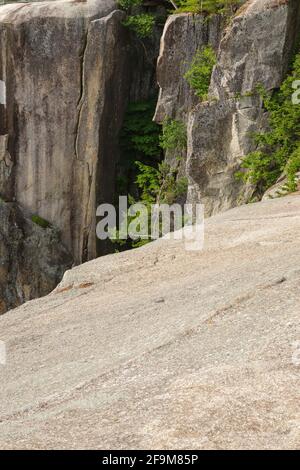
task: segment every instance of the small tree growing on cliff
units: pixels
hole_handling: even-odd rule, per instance
[[[133,7],[137,6],[141,6],[143,2],[143,0],[118,0],[118,6],[123,10],[127,12],[129,12]]]
[[[139,39],[144,39],[152,35],[155,23],[155,16],[151,14],[145,13],[140,13],[132,14],[133,9],[136,7],[141,7],[143,3],[143,0],[118,0],[119,7],[127,13],[127,18],[123,21],[124,26],[135,32]]]
[[[213,68],[216,62],[216,55],[214,49],[209,44],[208,46],[198,49],[194,57],[191,65],[184,77],[192,88],[195,90],[195,94],[203,101],[207,99],[208,92]]]
[[[150,14],[142,14],[138,15],[131,15],[122,23],[131,30],[135,32],[139,39],[144,39],[151,36],[153,32],[153,30],[155,23],[155,17]]]

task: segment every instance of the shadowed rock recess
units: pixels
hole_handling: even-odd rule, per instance
[[[41,219],[33,217],[33,221],[16,203],[10,203],[0,202],[0,254],[1,258],[0,273],[0,314],[30,299],[48,294],[57,286],[66,270],[72,266],[72,257],[60,242],[58,230],[50,226],[46,222]],[[45,223],[48,227],[42,227]]]

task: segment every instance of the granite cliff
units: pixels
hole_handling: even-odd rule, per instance
[[[64,0],[49,2],[5,5],[0,8],[0,78],[5,85],[6,96],[0,106],[0,194],[3,201],[17,202],[21,210],[37,215],[60,230],[62,250],[67,250],[77,264],[97,256],[95,225],[96,206],[101,202],[111,202],[114,196],[115,180],[115,167],[118,160],[118,134],[122,125],[124,112],[129,101],[147,99],[155,89],[155,63],[158,53],[160,34],[156,31],[153,38],[147,42],[147,49],[129,33],[122,24],[125,13],[119,10],[113,0],[89,0],[85,2]],[[33,268],[30,279],[38,278],[40,273]],[[45,294],[43,290],[30,290],[33,296]],[[42,240],[38,248],[41,254],[45,248]],[[57,258],[58,268],[64,264],[63,259]],[[55,287],[50,283],[49,290]]]
[[[285,76],[299,36],[300,6],[298,0],[250,0],[244,3],[230,21],[217,14],[209,18],[199,14],[183,13],[169,16],[164,27],[159,24],[150,39],[142,42],[123,25],[125,14],[113,0],[55,1],[5,5],[0,8],[0,78],[1,82],[0,119],[0,199],[9,204],[15,204],[28,220],[38,217],[50,224],[60,235],[58,254],[68,252],[68,264],[79,264],[105,253],[96,241],[96,208],[99,203],[113,201],[116,193],[116,167],[120,158],[119,137],[128,103],[148,99],[157,93],[158,81],[159,95],[154,119],[160,124],[167,118],[181,120],[187,126],[187,150],[181,155],[180,174],[188,179],[187,202],[204,202],[207,216],[250,201],[254,187],[236,179],[235,175],[240,166],[241,158],[255,148],[251,133],[268,127],[268,120],[262,101],[255,91],[257,83],[269,90],[277,89]],[[209,43],[216,53],[217,61],[212,73],[207,101],[201,103],[186,81],[184,75],[198,49]],[[167,150],[165,157],[172,167],[178,155]],[[65,255],[56,258],[57,272],[61,272],[65,262]],[[36,285],[40,274],[32,265],[31,282]],[[47,289],[31,289],[30,297],[45,294]],[[165,8],[150,3],[147,7],[160,14]],[[41,241],[36,249],[42,255],[48,242]],[[0,240],[1,250],[9,250],[3,236]],[[6,292],[6,276],[0,281],[2,292]],[[44,267],[44,275],[52,277]],[[6,303],[5,293],[2,302]]]
[[[204,202],[207,216],[225,210],[249,201],[254,189],[237,180],[235,174],[239,170],[242,157],[257,148],[251,134],[268,127],[268,119],[261,99],[256,92],[256,87],[259,85],[270,91],[278,88],[283,81],[299,39],[300,29],[300,5],[298,1],[250,0],[243,5],[229,24],[224,24],[221,17],[215,16],[208,20],[198,15],[184,14],[171,16],[168,20],[162,37],[158,67],[158,81],[161,88],[155,118],[160,123],[168,116],[185,121],[187,126],[188,148],[180,171],[187,176],[189,181],[188,202]],[[193,92],[187,85],[184,75],[196,50],[204,44],[209,44],[217,51],[217,62],[212,74],[208,100],[201,104]],[[166,157],[171,161],[175,161],[172,152]]]

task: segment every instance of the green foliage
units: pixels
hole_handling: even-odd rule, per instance
[[[183,0],[179,2],[178,1],[179,7],[177,11],[176,9],[176,13],[183,13],[187,12],[196,14],[200,14],[201,12],[201,8],[200,1],[198,0]]]
[[[182,150],[186,148],[187,142],[187,132],[185,124],[183,122],[166,118],[163,123],[162,130],[162,134],[160,137],[160,146],[165,150]]]
[[[258,133],[254,136],[258,149],[245,157],[242,164],[245,173],[238,173],[244,180],[252,183],[257,186],[259,192],[262,193],[276,182],[279,176],[284,172],[288,178],[288,190],[294,190],[296,173],[300,170],[300,105],[294,104],[292,98],[294,91],[292,86],[294,81],[300,77],[300,54],[298,54],[295,59],[292,70],[290,74],[283,83],[280,90],[272,94],[265,92],[260,86],[259,91],[263,99],[265,107],[269,114],[270,131],[263,133]]]
[[[188,186],[188,181],[186,177],[182,177],[178,178],[178,168],[171,168],[167,163],[163,162],[159,167],[161,187],[159,192],[157,196],[157,202],[161,204],[167,204],[171,205],[176,202],[178,198],[186,193]]]
[[[155,16],[150,14],[145,13],[137,15],[132,15],[128,16],[126,20],[122,23],[131,30],[135,32],[139,39],[144,39],[149,37],[153,34],[153,30],[155,25]]]
[[[161,179],[161,175],[160,170],[149,165],[146,165],[141,162],[137,161],[135,163],[139,171],[136,180],[137,185],[140,190],[140,201],[146,204],[151,204],[155,203],[160,190]]]
[[[132,187],[136,179],[138,169],[135,164],[136,161],[140,161],[145,164],[153,164],[157,166],[162,158],[162,152],[159,144],[160,126],[153,121],[153,116],[155,111],[156,99],[143,102],[132,103],[128,106],[120,136],[121,158],[119,163],[118,190],[118,194],[127,194],[132,192]],[[139,194],[136,193],[133,195],[137,198]]]
[[[125,11],[129,11],[132,8],[136,6],[141,6],[143,2],[143,0],[118,0],[118,5],[121,9]]]
[[[160,163],[157,169],[147,165],[145,165],[140,162],[135,162],[139,169],[139,173],[136,181],[141,193],[140,201],[145,204],[163,203],[168,204],[173,204],[177,198],[185,193],[187,189],[187,178],[177,178],[178,168],[171,168],[170,165],[165,162]]]
[[[292,192],[297,190],[297,185],[296,176],[297,174],[300,170],[300,142],[296,148],[289,158],[285,168],[285,172],[287,176],[287,184],[288,190]]]
[[[172,205],[178,197],[186,193],[188,184],[187,177],[177,178],[177,169],[173,169],[165,162],[160,163],[157,168],[142,163],[138,161],[135,163],[139,170],[136,181],[138,187],[140,191],[139,201],[135,201],[133,197],[129,195],[129,204],[142,203],[147,209],[147,220],[149,231],[151,227],[151,211],[152,205],[156,203]],[[139,238],[136,240],[126,240],[122,239],[121,234],[126,233],[129,225],[134,219],[140,215],[133,216],[127,213],[122,226],[119,231],[114,231],[115,240],[112,241],[120,248],[136,248],[145,245],[151,241],[149,232],[149,238],[145,239]]]
[[[32,215],[31,218],[32,222],[33,222],[37,225],[45,229],[49,227],[50,227],[50,223],[48,221],[37,215]]]
[[[117,193],[121,195],[129,194],[129,204],[131,205],[143,200],[145,204],[150,204],[154,201],[157,190],[156,183],[158,179],[157,169],[159,164],[163,157],[162,150],[159,144],[160,126],[153,121],[153,117],[155,110],[157,98],[143,102],[132,103],[128,106],[120,136],[121,157],[119,164],[119,172]],[[120,237],[120,232],[127,231],[127,227],[134,218],[128,214],[120,230],[115,234],[117,238],[114,243],[118,248],[123,250],[137,247],[146,242],[145,240],[122,240]]]
[[[152,203],[156,201],[157,196],[163,180],[168,180],[167,176],[171,169],[161,162],[163,158],[162,149],[167,150],[185,150],[187,139],[186,128],[185,123],[167,118],[163,123],[161,135],[161,127],[153,121],[153,116],[155,109],[156,99],[145,102],[132,103],[128,107],[120,137],[121,154],[120,167],[122,176],[119,180],[120,185],[118,189],[118,193],[123,194],[131,192],[132,182],[136,183],[138,190],[133,197],[142,201],[147,201],[146,192],[148,191],[148,198]]]
[[[156,17],[154,15],[147,13],[136,13],[138,10],[135,9],[135,7],[142,7],[143,3],[143,0],[118,0],[119,7],[127,13],[127,18],[124,20],[123,25],[128,28],[135,33],[140,40],[151,37],[153,33],[156,21]]]
[[[179,3],[179,8],[176,12],[190,12],[198,14],[205,14],[207,15],[216,14],[233,15],[242,2],[242,0],[180,0]]]
[[[160,153],[159,142],[160,126],[153,121],[153,117],[156,104],[156,99],[147,101],[134,103],[129,104],[127,109],[121,134],[121,142],[122,150],[129,154],[133,154],[142,153],[144,156],[153,157]]]
[[[243,0],[175,0],[175,4],[179,7],[176,13],[187,12],[197,13],[202,14],[217,14],[215,13],[224,14],[234,14],[236,10],[241,4]],[[143,5],[143,0],[118,0],[118,4],[120,8],[127,12],[133,9],[134,7]],[[170,4],[173,3],[169,0]]]
[[[211,46],[205,46],[204,48],[198,49],[194,57],[190,67],[186,73],[184,77],[192,88],[195,90],[195,94],[203,101],[207,99],[208,92],[213,68],[216,63],[216,54]]]
[[[157,203],[171,204],[187,192],[187,178],[178,178],[178,168],[173,169],[169,165],[162,161],[163,157],[162,149],[181,150],[186,149],[186,127],[182,122],[169,119],[164,120],[161,133],[161,127],[152,121],[157,99],[144,102],[132,103],[128,107],[120,137],[121,157],[119,165],[118,194],[129,194],[129,204],[142,203],[148,208],[148,217],[151,217],[151,205]],[[123,240],[120,235],[127,231],[127,227],[135,218],[131,214],[127,214],[120,230],[115,232],[116,239],[113,243],[121,250],[134,248],[148,243],[151,239]]]

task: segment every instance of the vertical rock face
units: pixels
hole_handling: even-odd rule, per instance
[[[167,20],[161,40],[160,52],[157,65],[157,78],[160,89],[154,120],[158,123],[162,123],[167,118],[173,119],[184,122],[187,125],[191,109],[198,104],[199,100],[188,84],[184,76],[189,68],[194,57],[198,49],[209,44],[217,51],[221,39],[224,22],[220,15],[215,15],[210,18],[189,13],[171,15]],[[176,149],[176,151],[171,150],[167,150],[165,156],[166,162],[172,167],[177,169],[179,176],[184,177],[186,174],[186,153],[185,149]]]
[[[93,36],[88,34],[89,26],[95,18],[106,17],[110,25],[112,20],[108,15],[115,9],[115,2],[108,0],[94,1],[84,3],[68,1],[49,2],[6,6],[0,9],[1,78],[6,84],[7,93],[6,106],[1,120],[2,148],[6,155],[6,160],[14,162],[8,184],[7,177],[1,179],[0,193],[8,200],[15,199],[25,208],[51,222],[61,230],[63,242],[74,255],[76,262],[81,261],[83,248],[78,240],[80,236],[78,226],[87,217],[79,215],[79,206],[85,204],[87,212],[93,196],[90,192],[90,180],[95,177],[90,161],[92,153],[97,158],[97,148],[91,148],[83,157],[78,148],[78,131],[81,124],[82,108],[82,95],[84,87],[84,63],[88,37],[92,40]],[[110,45],[114,48],[112,31],[110,33],[112,44],[104,44],[108,51]],[[94,81],[95,93],[103,83]],[[89,220],[85,225],[85,231],[89,230]],[[0,172],[7,175],[9,170]],[[92,145],[90,139],[86,145]]]
[[[88,0],[84,2],[68,0],[6,5],[0,8],[0,169],[0,197],[18,208],[8,210],[4,202],[0,212],[1,222],[6,228],[2,238],[1,253],[6,255],[1,256],[1,267],[8,259],[12,267],[0,280],[2,311],[31,298],[43,295],[53,289],[73,260],[77,264],[97,256],[95,225],[96,207],[99,203],[113,201],[115,186],[115,168],[118,157],[118,136],[128,101],[147,99],[156,90],[155,65],[160,43],[157,37],[143,45],[121,24],[126,14],[118,10],[114,0]],[[55,229],[56,242],[39,228],[35,230],[34,241],[30,249],[35,250],[36,258],[20,257],[20,247],[27,243],[27,233],[32,224],[30,214],[36,214],[59,229],[63,245],[59,244],[59,235]],[[34,259],[44,260],[45,251],[53,257],[52,271],[48,269],[47,263],[43,262],[34,269]],[[17,245],[8,243],[9,235],[18,240]]]
[[[113,202],[115,193],[115,176],[116,164],[119,158],[119,133],[121,129],[126,108],[129,101],[137,101],[149,98],[154,92],[156,87],[154,63],[158,53],[157,37],[151,43],[141,46],[134,35],[130,35],[122,25],[125,15],[122,11],[115,10],[108,16],[91,22],[88,30],[82,65],[82,94],[80,99],[75,144],[74,179],[74,197],[79,198],[78,204],[73,204],[72,221],[73,245],[73,252],[78,254],[78,263],[93,258],[97,255],[95,218],[96,206],[101,203]],[[143,46],[148,49],[146,58]]]
[[[261,102],[254,90],[259,83],[269,90],[279,87],[285,75],[300,32],[300,3],[296,0],[251,0],[246,2],[225,29],[218,48],[217,64],[213,70],[209,92],[210,96],[209,102],[201,103],[193,97],[193,93],[183,82],[184,69],[179,67],[183,62],[176,62],[176,48],[181,56],[191,57],[197,49],[207,42],[211,42],[215,48],[220,38],[220,21],[214,20],[218,26],[211,23],[210,27],[199,18],[198,22],[192,15],[183,15],[171,17],[167,23],[162,41],[160,59],[158,63],[160,90],[160,100],[157,107],[156,119],[161,121],[165,115],[182,119],[187,122],[188,148],[184,171],[189,181],[188,202],[201,202],[205,204],[205,213],[209,215],[235,206],[250,199],[253,189],[238,181],[235,175],[240,166],[241,158],[256,148],[250,133],[263,129],[267,124],[267,119]],[[189,34],[175,35],[175,24],[180,24],[181,31],[189,31]],[[173,111],[176,108],[185,112],[177,114]],[[192,20],[197,27],[193,28],[189,27]],[[214,33],[208,34],[207,29],[211,27]]]
[[[118,135],[128,101],[148,98],[153,89],[153,64],[147,65],[143,48],[122,24],[125,14],[117,9],[115,0],[88,0],[84,2],[64,0],[40,3],[7,5],[0,9],[0,78],[6,85],[6,106],[0,104],[0,194],[6,200],[16,200],[22,207],[44,218],[60,229],[63,243],[73,255],[76,264],[93,258],[97,255],[95,232],[96,205],[100,202],[111,202],[114,191],[114,170],[118,155]],[[150,63],[157,48],[151,43]]]
[[[129,83],[129,74],[126,68],[128,61],[127,45],[128,39],[121,23],[125,15],[120,11],[115,11],[106,17],[94,21],[89,25],[82,64],[82,93],[78,106],[78,118],[75,139],[75,155],[73,173],[73,198],[77,198],[77,203],[72,203],[72,221],[73,251],[76,255],[77,261],[81,262],[96,256],[95,220],[96,203],[112,200],[114,189],[114,170],[118,148],[118,134],[121,126],[127,100]]]
[[[184,13],[170,16],[167,21],[165,27],[161,40],[160,54],[158,59],[157,70],[157,78],[160,89],[159,97],[155,115],[156,122],[162,122],[166,117],[175,118],[185,118],[192,107],[198,103],[197,97],[184,78],[184,76],[189,67],[196,52],[201,46],[211,44],[217,51],[222,34],[223,24],[222,16],[216,15],[209,19],[199,15],[187,14]]]
[[[252,136],[254,132],[263,127],[266,121],[266,117],[258,97],[244,97],[236,101],[235,99],[201,104],[192,110],[189,116],[188,129],[188,146],[186,166],[186,170],[189,180],[188,202],[193,203],[200,202],[204,204],[205,214],[209,215],[226,210],[246,202],[251,196],[254,190],[237,179],[236,174],[240,167],[241,156],[245,155],[254,150]]]
[[[288,67],[299,33],[299,2],[295,0],[251,0],[242,8],[240,13],[236,15],[221,41],[218,62],[213,73],[211,83],[211,94],[221,100],[253,92],[257,84],[262,84],[266,90],[274,89],[280,85]]]

